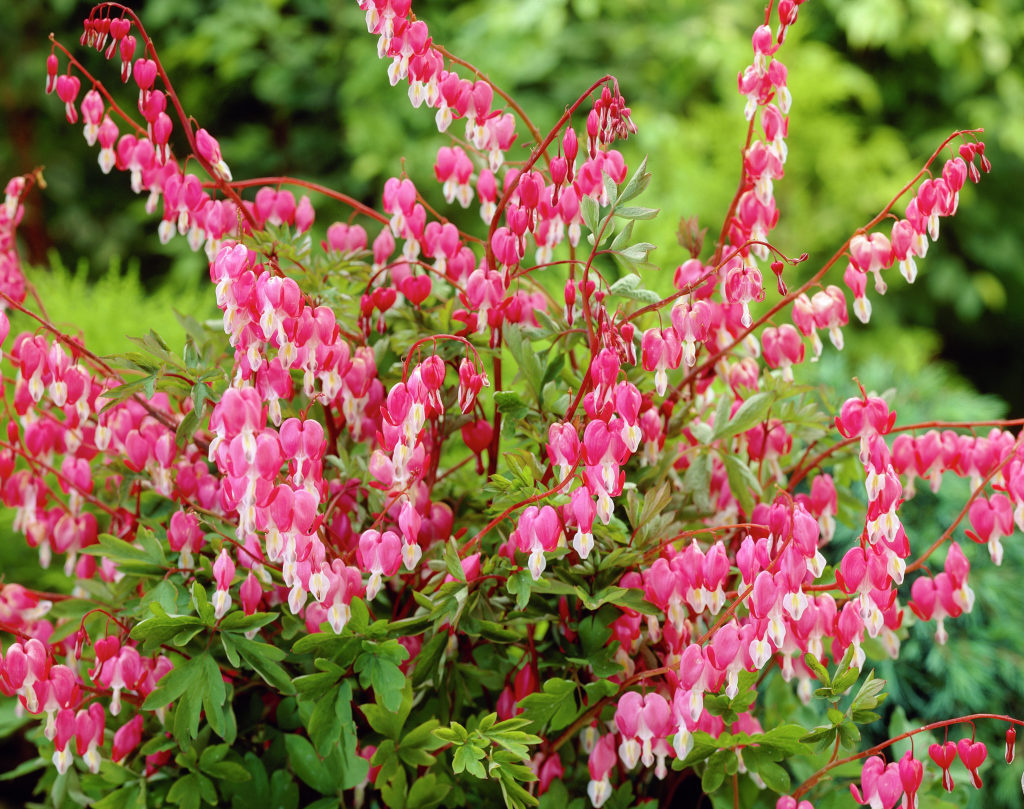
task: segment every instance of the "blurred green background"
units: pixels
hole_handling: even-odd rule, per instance
[[[1017,349],[1024,326],[1020,189],[1024,183],[1024,8],[1018,0],[813,0],[804,5],[782,53],[793,95],[786,177],[775,186],[782,217],[774,241],[788,255],[809,252],[811,268],[878,211],[952,129],[983,126],[993,173],[962,193],[961,210],[920,265],[919,281],[910,289],[894,272],[869,329],[851,324],[845,353],[831,351],[809,373],[840,401],[851,393],[854,373],[874,391],[897,387],[900,420],[981,418],[1024,412],[1024,352]],[[652,257],[668,276],[685,256],[674,238],[680,216],[695,216],[714,233],[736,187],[745,123],[735,75],[750,60],[750,34],[763,15],[763,4],[746,0],[474,0],[458,3],[418,0],[414,8],[440,43],[479,67],[518,99],[543,131],[594,80],[607,71],[616,75],[640,131],[623,149],[631,166],[647,153],[654,179],[642,202],[663,212],[637,234],[661,247]],[[403,88],[391,88],[356,3],[324,0],[150,0],[136,4],[187,111],[218,138],[236,179],[288,173],[330,185],[375,205],[384,179],[403,169],[440,205],[440,192],[430,178],[439,138],[428,111],[410,109]],[[42,93],[51,30],[102,80],[117,88],[116,68],[76,44],[89,5],[66,0],[17,3],[0,0],[0,164],[7,177],[45,165],[46,192],[33,193],[21,232],[24,257],[41,268],[35,278],[56,320],[77,325],[100,352],[124,349],[124,336],[156,328],[173,343],[181,341],[169,303],[202,317],[214,311],[204,258],[178,239],[162,247],[156,237],[157,219],[147,216],[123,174],[101,175],[78,127],[67,126],[59,100]],[[905,712],[926,721],[957,710],[1024,712],[1017,638],[1024,597],[1018,582],[1024,552],[1011,540],[1001,570],[970,546],[978,603],[972,616],[952,623],[947,647],[933,646],[928,628],[912,628],[904,662],[881,668]],[[911,542],[928,542],[954,518],[965,494],[945,489],[940,497],[921,496],[904,509]],[[1019,806],[1017,775],[991,763],[999,748],[992,748],[986,790],[969,796],[975,805]],[[0,556],[5,578],[13,581],[35,569],[18,540],[5,537]],[[320,228],[346,212],[316,199]]]

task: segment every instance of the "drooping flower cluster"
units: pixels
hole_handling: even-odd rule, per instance
[[[1024,454],[1012,433],[998,427],[986,436],[897,427],[895,410],[878,395],[848,399],[831,424],[800,428],[792,368],[822,354],[821,329],[839,349],[848,320],[846,294],[825,278],[835,259],[790,293],[782,277],[786,259],[768,241],[780,215],[773,185],[783,178],[791,98],[779,52],[801,3],[771,3],[738,80],[750,125],[741,183],[712,254],[681,262],[673,275],[675,293],[665,298],[644,287],[642,262],[651,247],[618,230],[608,249],[639,271],[612,282],[601,263],[617,219],[644,218],[654,211],[626,206],[647,185],[643,166],[632,173],[614,144],[638,131],[614,79],[601,79],[569,107],[546,137],[478,72],[470,79],[434,40],[407,0],[360,0],[391,84],[406,83],[413,106],[427,105],[440,132],[464,120],[464,132],[437,150],[434,175],[440,189],[419,188],[408,176],[389,177],[378,210],[347,200],[365,221],[330,224],[318,245],[308,235],[317,216],[307,196],[296,199],[285,179],[236,182],[217,140],[187,118],[137,16],[116,4],[101,3],[86,21],[83,44],[120,58],[122,82],[135,81],[139,123],[130,122],[107,91],[57,44],[46,63],[46,89],[63,102],[67,119],[98,147],[100,170],[128,172],[134,193],[146,192],[162,241],[181,235],[205,250],[226,345],[182,364],[154,337],[155,364],[137,355],[112,366],[39,317],[21,321],[5,355],[10,368],[0,478],[15,527],[38,550],[44,566],[61,555],[73,594],[42,594],[11,584],[0,587],[0,628],[15,636],[0,656],[0,691],[43,720],[42,744],[61,774],[79,760],[92,774],[103,760],[142,759],[139,780],[157,773],[205,788],[184,752],[204,728],[248,754],[224,761],[239,769],[264,750],[334,801],[347,790],[403,796],[453,746],[455,771],[499,779],[505,795],[535,797],[520,784],[534,774],[542,794],[556,779],[590,779],[587,792],[595,808],[622,783],[667,779],[672,759],[727,770],[780,793],[759,680],[776,664],[806,705],[830,663],[847,679],[865,666],[870,638],[898,655],[907,604],[942,641],[945,620],[971,610],[970,563],[957,541],[949,541],[942,573],[921,571],[957,525],[929,549],[903,526],[899,509],[924,477],[937,488],[946,472],[971,479],[967,537],[986,546],[998,565],[1002,539],[1024,524]],[[940,177],[922,181],[888,236],[862,229],[839,252],[856,315],[866,323],[868,272],[883,293],[883,273],[896,263],[909,282],[967,179],[989,170],[982,143],[963,132]],[[29,315],[13,234],[29,179],[9,183],[0,221],[0,345],[13,319]],[[922,784],[923,765],[909,754],[897,764],[872,755],[863,766],[857,801],[889,809],[902,795],[911,807]],[[863,472],[862,517],[850,548],[825,556],[836,531],[840,481],[827,470],[845,455]],[[945,785],[956,754],[979,786],[985,745],[966,739],[932,747]],[[434,206],[478,203],[485,229],[463,232]],[[517,115],[536,143],[524,163],[508,152],[519,137]],[[766,298],[762,263],[777,277],[778,303],[767,315],[757,305]],[[813,783],[778,800],[779,809],[805,809]],[[441,710],[435,692],[458,680],[462,694]],[[207,751],[196,766],[212,776],[224,757]],[[495,714],[474,715],[477,694],[492,694]],[[535,756],[522,751],[542,740],[521,730],[552,727]],[[234,703],[248,693],[248,726],[237,722]],[[434,713],[471,719],[440,728]],[[402,723],[416,709],[420,728],[404,733]],[[171,150],[172,134],[188,144],[188,155]]]

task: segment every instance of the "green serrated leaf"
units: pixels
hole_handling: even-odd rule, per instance
[[[393,711],[380,704],[381,700],[378,694],[378,704],[363,705],[361,709],[371,727],[383,736],[397,741],[401,735],[401,731],[412,707],[412,689],[411,682],[407,681],[401,695],[401,702],[397,711]]]
[[[431,678],[436,676],[439,662],[448,642],[448,632],[439,632],[424,644],[416,658],[412,681],[414,687],[418,687]]]

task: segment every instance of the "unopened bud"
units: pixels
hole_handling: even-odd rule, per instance
[[[1013,762],[1015,755],[1015,746],[1016,732],[1015,727],[1011,726],[1006,733],[1005,761],[1008,765]]]
[[[785,296],[787,293],[787,287],[782,278],[782,274],[784,267],[783,262],[779,261],[775,261],[770,264],[772,272],[777,276],[778,291],[780,295]]]

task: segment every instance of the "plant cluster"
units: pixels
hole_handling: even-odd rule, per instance
[[[888,764],[883,756],[897,738],[860,751],[861,728],[877,720],[886,683],[865,670],[870,655],[898,656],[908,622],[933,621],[941,644],[945,622],[973,608],[969,561],[954,537],[961,522],[999,565],[1003,539],[1024,523],[1024,452],[1010,422],[898,424],[892,402],[862,389],[834,412],[793,370],[842,345],[850,310],[865,324],[895,269],[911,284],[945,217],[956,214],[961,188],[990,171],[979,129],[953,132],[883,209],[810,274],[769,240],[780,216],[772,188],[784,175],[790,94],[780,50],[803,5],[793,0],[769,3],[738,82],[748,126],[739,186],[717,236],[684,220],[678,238],[687,256],[664,281],[634,229],[659,211],[637,204],[650,179],[644,162],[631,171],[615,144],[638,131],[615,78],[594,81],[545,134],[511,96],[436,42],[405,0],[360,1],[388,74],[446,135],[433,167],[440,194],[399,175],[385,183],[380,208],[291,176],[236,180],[215,137],[188,117],[138,16],[120,3],[100,3],[85,21],[82,43],[117,61],[138,115],[55,39],[45,83],[98,152],[100,170],[124,172],[160,219],[158,234],[206,251],[221,321],[180,317],[189,337],[180,357],[154,332],[123,356],[102,357],[54,324],[21,269],[15,239],[24,197],[42,173],[11,179],[0,218],[0,337],[7,347],[0,477],[4,502],[43,566],[62,563],[71,592],[47,593],[3,583],[1,690],[35,718],[42,777],[46,806],[276,805],[425,807],[496,803],[625,807],[696,788],[724,805],[801,807],[835,798],[822,784],[857,767],[853,798],[872,807],[915,806],[920,791],[953,787],[957,759],[978,788],[988,748],[974,737],[973,721],[989,717],[1008,725],[1006,761],[1013,759],[1015,718],[988,714],[950,718],[902,735],[969,726],[969,735],[929,747],[935,770],[912,752]],[[961,514],[936,538],[907,535],[899,514],[919,478],[936,489],[951,475],[972,481]],[[318,233],[312,193],[348,205],[353,216]],[[842,554],[829,549],[839,519],[856,526],[857,542]]]

